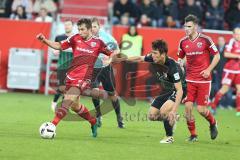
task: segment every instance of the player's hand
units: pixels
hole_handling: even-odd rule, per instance
[[[205,78],[208,78],[210,75],[211,71],[209,69],[205,69],[207,70],[203,70],[200,74]]]
[[[129,58],[124,54],[120,53],[115,55],[112,57],[112,62],[120,62],[125,61]]]
[[[41,33],[39,33],[36,37],[39,41],[43,42],[45,40],[45,36]]]
[[[52,53],[56,56],[60,54],[60,51],[58,50],[53,50],[53,52]]]
[[[168,116],[169,123],[172,127],[174,125],[176,121],[177,115],[175,111],[171,111]]]

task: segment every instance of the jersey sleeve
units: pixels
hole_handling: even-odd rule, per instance
[[[177,56],[182,59],[185,57],[185,53],[182,48],[182,42],[181,40],[178,47],[178,51]]]
[[[207,40],[209,44],[208,51],[209,49],[210,54],[214,55],[219,54],[219,52],[216,46],[210,37],[208,37]]]
[[[179,72],[176,62],[173,62],[171,66],[171,69],[169,71],[170,73],[169,74],[173,82],[173,83],[177,83],[181,81],[180,73]]]
[[[60,41],[62,51],[63,50],[65,50],[71,47],[72,45],[72,37],[68,37],[66,40]]]
[[[118,43],[117,42],[114,37],[110,34],[106,32],[101,29],[100,28],[99,36],[102,41],[107,45],[108,49],[113,50],[119,49]]]
[[[106,45],[101,39],[100,41],[100,53],[102,53],[108,56],[110,56],[113,52],[113,50],[109,49]]]
[[[153,62],[153,59],[151,54],[147,54],[144,58],[144,61],[147,62]]]
[[[225,52],[231,52],[233,47],[234,39],[231,39],[228,44],[227,44],[225,48]]]

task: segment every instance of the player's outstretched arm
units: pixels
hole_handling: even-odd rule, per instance
[[[111,62],[118,62],[125,61],[129,58],[124,54],[120,53],[116,54],[111,54],[113,55],[109,58],[111,58]]]
[[[61,50],[61,46],[59,42],[55,42],[47,39],[45,37],[42,33],[39,34],[35,37],[41,42],[47,45],[52,48],[57,50]]]
[[[126,60],[133,62],[139,62],[144,61],[144,56],[135,56],[131,57],[127,57],[129,58]]]
[[[234,54],[230,52],[224,52],[224,57],[228,58],[239,59],[240,59],[240,56],[236,54]]]

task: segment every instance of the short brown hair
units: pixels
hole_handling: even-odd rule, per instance
[[[100,24],[99,20],[95,17],[94,16],[91,20],[91,23],[95,23],[95,21],[98,25],[99,27],[100,25]]]
[[[156,40],[152,42],[152,49],[154,50],[158,50],[160,53],[161,54],[165,53],[167,56],[168,50],[168,46],[166,42],[162,39],[158,40]]]
[[[85,25],[87,29],[91,29],[92,28],[92,24],[90,19],[86,18],[84,18],[80,19],[77,23],[77,26],[79,26],[83,24],[85,24]]]
[[[194,24],[198,24],[199,20],[198,19],[195,15],[189,14],[189,15],[185,17],[185,23],[189,22],[193,22]]]

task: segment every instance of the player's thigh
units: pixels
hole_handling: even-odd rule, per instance
[[[152,106],[149,108],[148,115],[148,119],[151,120],[156,120],[158,117],[160,113],[160,110],[154,106]]]
[[[223,84],[219,91],[223,94],[224,94],[229,90],[230,86],[226,84]]]
[[[185,99],[185,102],[195,102],[197,93],[197,85],[196,84],[191,82],[187,82],[187,95]]]
[[[175,102],[171,100],[167,100],[162,106],[160,109],[160,115],[165,118],[166,118],[169,113],[173,108],[173,106]]]
[[[168,102],[169,97],[170,97],[172,93],[173,92],[169,93],[156,97],[153,101],[149,110],[149,119],[151,119],[151,117],[155,117],[159,115],[160,114],[160,110],[163,105],[167,100]]]
[[[235,74],[234,82],[233,82],[236,87],[237,91],[240,92],[240,74]]]
[[[110,73],[107,73],[107,70],[103,70],[105,71],[103,72],[105,76],[103,76],[105,77],[100,79],[100,80],[102,83],[103,89],[109,93],[109,96],[114,96],[115,94],[115,90],[114,83],[110,76]]]
[[[197,105],[203,106],[207,106],[208,104],[209,97],[211,89],[211,82],[207,83],[198,83],[198,88],[196,100]]]
[[[80,92],[79,88],[77,87],[69,87],[65,94],[64,95],[64,100],[70,100],[74,101],[79,98]]]
[[[221,80],[222,85],[226,85],[231,86],[234,81],[235,77],[236,76],[232,73],[226,72],[224,70],[222,77],[222,82]]]

